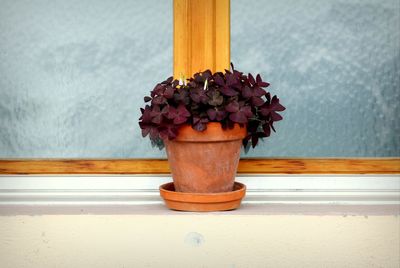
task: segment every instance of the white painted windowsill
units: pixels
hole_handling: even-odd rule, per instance
[[[0,215],[14,215],[63,214],[111,214],[182,215],[199,213],[179,212],[168,210],[159,195],[158,188],[161,184],[172,181],[171,177],[162,175],[146,176],[96,175],[64,176],[0,176]],[[241,207],[237,210],[226,212],[204,213],[199,214],[248,215],[305,214],[320,215],[400,215],[400,175],[310,175],[306,176],[292,175],[241,175],[235,179],[247,185],[247,192]]]

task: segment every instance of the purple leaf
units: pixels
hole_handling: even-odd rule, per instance
[[[251,98],[253,95],[253,93],[250,87],[246,86],[245,86],[242,91],[242,96],[245,98]]]
[[[266,82],[263,82],[261,77],[259,73],[256,78],[256,82],[259,88],[260,87],[268,87],[270,84]]]
[[[216,115],[216,119],[217,121],[221,121],[226,118],[227,114],[225,111],[218,110]]]
[[[187,121],[187,118],[190,117],[190,113],[189,112],[183,104],[180,104],[177,108],[171,107],[169,109],[167,116],[168,119],[173,120],[173,123],[177,125],[181,124]]]
[[[270,115],[271,115],[271,119],[274,121],[279,121],[283,119],[282,116],[277,113],[273,111],[272,111]]]
[[[258,107],[259,106],[263,105],[264,103],[263,99],[260,97],[266,94],[265,90],[262,89],[256,86],[254,87],[250,87],[246,85],[243,89],[242,92],[242,97],[250,99],[251,104]]]
[[[168,85],[162,95],[167,99],[171,99],[172,98],[175,91],[175,89],[173,87],[169,86]]]
[[[286,108],[279,103],[279,98],[278,100],[277,96],[273,96],[272,100],[271,101],[271,106],[272,106],[274,111],[284,111],[285,109]]]
[[[238,111],[234,112],[229,115],[229,119],[230,119],[234,122],[244,124],[248,122],[248,118],[252,117],[253,115],[252,111],[250,106],[242,106],[244,107],[240,107]]]
[[[166,101],[166,99],[162,96],[155,96],[152,100],[151,104],[154,105],[160,105],[165,103]]]
[[[151,97],[153,97],[159,94],[165,89],[165,85],[161,84],[157,84],[151,92]]]
[[[220,86],[224,86],[225,84],[225,82],[223,78],[219,75],[215,75],[214,80],[216,84]]]
[[[151,93],[152,98],[153,96],[152,104],[159,105],[167,102],[167,99],[171,99],[172,98],[175,91],[175,88],[171,86],[168,85],[158,84]]]
[[[270,121],[269,124],[271,128],[275,133],[276,131],[273,125],[273,121]]]
[[[152,123],[158,124],[162,124],[161,123],[164,115],[165,117],[169,111],[169,107],[167,106],[163,107],[161,111],[159,106],[154,106],[152,112],[151,110]]]
[[[253,95],[259,97],[261,97],[267,94],[267,92],[263,89],[259,87],[256,87],[252,90],[254,90],[253,93],[254,91]]]
[[[152,118],[151,113],[152,110],[151,109],[149,105],[146,105],[145,109],[141,109],[142,113],[141,119],[143,123],[150,123]]]
[[[150,125],[151,127],[151,124],[147,124],[142,122],[139,122],[139,127],[141,128],[142,132],[142,136],[144,137],[148,135],[150,130],[149,127]]]
[[[249,81],[251,85],[255,85],[256,83],[256,82],[253,76],[249,73],[248,76]]]
[[[202,72],[202,76],[204,79],[204,80],[208,79],[209,80],[212,76],[212,72],[209,70],[205,70],[207,71]]]
[[[161,83],[164,84],[169,84],[173,81],[173,77],[172,76],[170,77]]]
[[[225,108],[226,111],[229,112],[233,113],[239,111],[239,109],[240,107],[238,102],[234,101],[232,102],[230,102]]]
[[[149,134],[150,134],[151,139],[155,139],[157,138],[159,133],[158,134],[157,126],[149,124],[143,124],[139,123],[140,128],[141,126],[142,132],[142,136],[145,137]]]
[[[206,124],[204,124],[200,122],[198,123],[192,126],[194,127],[191,127],[197,131],[201,132],[205,130],[206,130]]]
[[[226,86],[231,87],[235,86],[238,82],[237,75],[233,74],[227,74],[227,79]]]
[[[251,135],[247,135],[243,140],[243,144],[245,148],[246,147],[248,143],[249,139],[250,141]]]
[[[226,112],[224,111],[217,110],[213,109],[208,109],[207,111],[207,115],[208,115],[210,120],[214,121],[214,120],[218,121],[218,122],[223,120],[226,116]]]
[[[264,104],[264,100],[260,97],[255,97],[255,96],[250,99],[252,104],[253,104],[253,105],[258,107],[263,105]]]
[[[207,93],[207,94],[209,97],[208,104],[214,106],[218,106],[222,104],[224,100],[223,96],[218,92],[220,91],[214,90],[209,90]]]
[[[173,99],[175,103],[181,103],[185,105],[189,105],[190,101],[189,94],[187,90],[183,88],[180,88],[176,93],[175,91],[174,95]]]
[[[249,118],[253,116],[253,114],[251,110],[251,107],[249,106],[244,106],[240,108],[240,112],[242,112]]]
[[[183,116],[182,116],[178,115],[180,116],[175,117],[173,121],[174,124],[181,124],[185,122],[186,122],[187,118]]]
[[[268,104],[269,102],[270,104],[271,98],[270,92],[267,92],[267,94],[265,96],[267,100]]]
[[[190,96],[192,100],[196,103],[207,103],[209,98],[206,94],[206,93],[203,89],[203,88],[198,87],[193,89],[190,92]]]
[[[179,115],[182,116],[186,117],[190,117],[191,114],[190,113],[186,108],[184,105],[180,104],[177,109]]]
[[[252,133],[255,132],[253,133],[257,132],[258,128],[260,124],[260,121],[252,120],[248,122],[247,128],[248,132]]]
[[[263,125],[263,129],[264,131],[265,137],[269,137],[271,132],[270,127],[271,126],[267,123]]]
[[[216,118],[217,111],[214,109],[208,109],[207,112],[208,117],[209,115],[210,120],[215,120]]]
[[[236,78],[232,75],[227,75],[227,82],[225,82],[223,78],[219,75],[216,75],[214,78],[215,83],[220,86],[219,91],[226,96],[234,96],[238,95],[238,92],[232,88],[237,83]]]
[[[254,135],[251,137],[252,141],[252,146],[254,149],[257,144],[259,139],[259,137],[257,135]]]
[[[231,88],[227,86],[220,88],[220,91],[226,96],[234,96],[238,95],[238,92]]]
[[[270,104],[266,103],[261,107],[260,111],[262,115],[267,116],[271,114],[276,112],[277,111],[284,111],[285,109],[286,108],[279,103],[279,100],[275,95],[272,99]],[[282,119],[281,116],[278,116],[274,115],[275,118],[280,118],[279,120],[281,120]],[[274,120],[274,121],[278,121],[278,120]]]
[[[198,131],[202,131],[206,130],[207,126],[207,124],[209,121],[207,118],[195,116],[193,119],[193,123],[192,128]]]
[[[235,112],[237,113],[233,113],[229,115],[229,120],[230,118],[233,122],[240,123],[247,123],[248,121],[248,120],[245,114],[241,112]]]

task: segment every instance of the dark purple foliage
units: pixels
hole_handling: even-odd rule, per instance
[[[191,89],[189,94],[192,100],[196,103],[201,103],[205,104],[208,102],[209,98],[206,93],[205,90],[202,89],[204,88],[198,87]]]
[[[179,125],[185,122],[186,122],[187,118],[190,117],[190,113],[183,104],[178,104],[180,105],[176,108],[170,106],[168,115],[167,116],[168,119],[172,119],[173,120],[173,124]]]
[[[282,116],[277,113],[279,111],[283,111],[286,109],[279,103],[279,99],[275,96],[274,95],[271,101],[272,102],[267,102],[261,107],[260,112],[263,116],[270,116],[272,119],[272,121],[278,121],[283,119]]]
[[[245,103],[243,102],[231,101],[233,102],[228,103],[226,107],[225,108],[226,111],[230,113],[229,118],[231,120],[236,123],[244,124],[248,122],[248,119],[252,117],[253,115],[252,111],[250,106],[245,106]]]
[[[235,74],[225,73],[224,79],[221,75],[217,74],[216,74],[214,78],[215,83],[219,86],[219,90],[223,95],[228,96],[235,96],[239,94],[235,89],[238,85],[238,78]]]
[[[221,121],[227,116],[227,112],[224,110],[219,110],[216,108],[211,108],[207,110],[207,114],[210,120],[213,121],[217,121],[217,122]]]
[[[143,137],[149,135],[154,144],[160,144],[160,140],[173,139],[178,135],[179,128],[183,125],[190,124],[196,131],[205,131],[208,122],[220,122],[224,128],[232,128],[235,123],[246,126],[248,133],[243,142],[245,147],[257,145],[259,140],[270,136],[271,130],[276,131],[272,123],[283,119],[279,112],[284,111],[285,107],[280,104],[276,95],[271,98],[271,94],[265,90],[270,84],[262,80],[260,74],[255,77],[250,74],[246,75],[234,69],[233,64],[231,71],[213,73],[209,70],[196,74],[187,81],[187,85],[179,85],[179,81],[171,77],[155,86],[150,95],[144,97],[144,101],[151,103],[140,109],[142,114],[139,121]]]
[[[151,103],[154,105],[159,105],[167,103],[167,100],[172,98],[174,94],[175,89],[172,85],[168,84],[158,84],[153,90],[151,93],[152,98]]]
[[[207,127],[207,123],[211,121],[206,117],[204,116],[202,117],[198,116],[194,116],[192,125],[193,129],[197,130],[198,131],[204,131]]]

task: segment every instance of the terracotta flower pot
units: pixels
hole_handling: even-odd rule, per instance
[[[179,192],[200,193],[213,193],[228,192],[233,190],[234,182],[240,156],[240,151],[242,143],[242,139],[246,136],[246,128],[242,128],[236,123],[233,129],[222,129],[221,124],[216,122],[212,122],[207,125],[206,131],[200,132],[193,130],[191,126],[184,126],[179,130],[179,134],[177,138],[173,140],[166,140],[165,142],[168,159],[172,174],[174,183],[175,191]]]

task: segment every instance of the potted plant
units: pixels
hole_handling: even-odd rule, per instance
[[[213,73],[209,70],[194,74],[192,78],[175,80],[171,77],[155,86],[149,96],[145,96],[144,100],[147,104],[141,110],[142,115],[138,121],[144,137],[149,136],[152,143],[162,149],[165,145],[173,179],[173,183],[160,186],[161,194],[170,208],[179,210],[202,211],[235,209],[239,205],[245,191],[245,185],[234,182],[240,155],[240,151],[242,144],[246,151],[251,147],[255,147],[259,140],[270,136],[271,130],[275,131],[274,122],[282,120],[282,116],[278,112],[285,110],[277,98],[265,90],[270,84],[262,80],[259,74],[255,77],[251,74],[246,75],[236,70],[231,63],[231,70]]]

